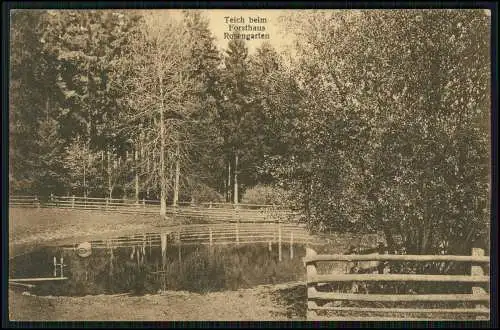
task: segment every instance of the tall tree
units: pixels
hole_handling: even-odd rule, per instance
[[[128,89],[129,95],[128,99],[132,112],[128,114],[128,125],[142,123],[145,137],[153,162],[159,161],[157,171],[150,172],[150,176],[159,178],[160,194],[160,215],[165,217],[169,184],[167,151],[172,155],[176,147],[177,134],[182,127],[182,120],[187,118],[192,107],[189,92],[194,86],[186,73],[186,68],[189,57],[189,47],[183,36],[185,32],[181,23],[172,20],[162,24],[153,24],[148,26],[142,37],[128,41],[132,44],[133,50],[134,62],[129,62],[128,70],[134,73],[129,80]]]
[[[246,165],[237,162],[238,157],[242,155],[242,149],[245,137],[242,130],[245,125],[252,118],[252,106],[254,101],[254,97],[249,66],[248,49],[244,41],[239,39],[229,41],[224,60],[224,68],[221,79],[222,93],[223,100],[219,110],[220,134],[223,138],[224,142],[223,150],[226,157],[228,172],[228,183],[231,179],[231,167],[233,170],[233,183],[235,187],[233,195],[234,202],[237,203],[238,196],[237,177],[241,167]],[[227,188],[231,191],[231,186]]]
[[[389,245],[394,246],[394,234],[401,236],[407,250],[416,253],[441,253],[444,244],[448,253],[465,253],[487,222],[488,180],[488,74],[488,18],[483,11],[439,11],[363,11],[305,14],[300,20],[301,69],[298,77],[305,96],[303,106],[308,109],[307,118],[298,130],[303,135],[304,151],[295,156],[309,158],[310,191],[313,196],[310,221],[338,228],[375,228],[384,231]],[[451,247],[447,242],[464,240],[469,243]],[[462,228],[451,233],[448,228]]]
[[[58,139],[57,132],[51,131],[57,129],[58,125],[54,121],[57,117],[57,111],[54,111],[63,96],[58,92],[56,84],[57,62],[53,54],[44,50],[46,42],[43,36],[43,32],[47,25],[48,16],[46,11],[36,10],[18,10],[11,13],[10,73],[9,125],[10,137],[9,153],[10,173],[10,186],[12,191],[32,192],[45,193],[50,189],[59,189],[64,180],[55,163],[51,163],[56,167],[49,169],[51,161],[56,162],[60,157],[62,152],[59,148],[59,143],[55,143]],[[30,136],[34,138],[38,147],[34,148],[32,139],[25,138]],[[38,171],[42,168],[46,168],[46,176]],[[51,155],[50,159],[45,158],[47,154]]]
[[[189,47],[189,53],[187,73],[189,77],[193,82],[193,88],[190,92],[193,101],[189,121],[184,121],[184,131],[181,137],[179,156],[182,169],[185,186],[189,188],[187,192],[194,200],[198,198],[192,195],[200,190],[202,186],[211,186],[216,187],[220,171],[214,171],[210,169],[220,156],[220,139],[217,139],[215,128],[217,124],[216,119],[217,107],[220,100],[220,74],[221,56],[215,45],[215,40],[209,28],[208,20],[199,10],[185,10],[183,20]]]

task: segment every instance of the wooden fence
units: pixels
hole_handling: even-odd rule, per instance
[[[307,320],[343,320],[347,321],[378,320],[429,320],[442,319],[455,320],[455,318],[442,318],[443,315],[458,315],[471,319],[489,319],[489,295],[486,291],[490,278],[486,275],[482,265],[489,264],[490,258],[484,255],[484,249],[473,249],[471,256],[446,255],[404,255],[376,254],[360,255],[356,254],[344,255],[319,255],[312,249],[306,247],[306,255],[303,260],[306,267],[307,285]],[[347,272],[319,274],[317,267],[319,263],[329,262],[354,263],[374,263],[383,262],[463,262],[471,264],[470,275],[446,275],[373,273],[367,274],[347,274]],[[339,285],[357,282],[365,283],[370,282],[384,283],[393,282],[401,282],[468,283],[473,285],[471,292],[464,294],[418,294],[412,293],[402,294],[354,293],[336,292]],[[475,308],[440,308],[422,308],[421,304],[436,303],[475,304]],[[421,303],[418,307],[406,308],[382,306],[386,304],[396,304]],[[374,307],[363,307],[358,306],[367,302],[378,305]],[[351,306],[346,307],[344,302],[348,302]],[[428,315],[428,318],[422,318],[421,315]],[[409,316],[416,314],[421,317]]]
[[[20,195],[16,196],[10,196],[9,199],[9,206],[14,207],[38,207],[42,206],[37,196],[25,196]]]
[[[208,222],[288,222],[296,219],[296,214],[288,210],[272,205],[242,204],[218,203],[203,203],[191,206],[189,202],[183,202],[175,206],[168,206],[166,210],[166,215],[170,217],[198,219]],[[108,212],[128,214],[159,214],[160,210],[160,201],[156,200],[147,200],[115,199],[88,197],[66,196],[51,196],[46,200],[42,201],[36,196],[10,196],[9,201],[9,207],[33,207],[54,208],[88,210],[98,210]]]

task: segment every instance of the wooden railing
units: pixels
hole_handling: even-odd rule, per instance
[[[241,204],[219,203],[202,203],[197,205],[193,205],[189,202],[182,202],[175,206],[169,205],[166,210],[166,215],[170,217],[189,218],[204,220],[208,222],[285,222],[292,221],[295,217],[295,213],[291,211],[272,205]],[[33,207],[54,208],[107,211],[117,213],[132,214],[159,214],[160,210],[160,201],[156,200],[148,200],[116,199],[89,197],[67,196],[50,196],[46,201],[39,201],[36,196],[11,196],[9,199],[9,205],[13,207]]]
[[[303,260],[306,267],[307,283],[307,319],[312,320],[343,320],[347,321],[374,320],[413,320],[456,319],[448,315],[458,315],[475,319],[489,319],[489,302],[490,298],[485,289],[491,279],[487,276],[481,264],[489,264],[490,260],[488,256],[484,256],[484,249],[473,249],[471,256],[444,255],[392,255],[388,254],[350,255],[319,255],[312,249],[306,247],[306,255]],[[382,273],[372,274],[347,274],[346,272],[319,274],[317,264],[327,262],[355,263],[364,262],[382,262],[464,262],[472,264],[470,275],[393,274]],[[360,282],[364,283],[369,282],[387,283],[404,282],[469,283],[473,285],[471,293],[461,294],[452,293],[440,294],[418,294],[412,293],[400,294],[386,293],[382,294],[342,292],[334,292],[341,284]],[[423,308],[422,304],[438,302],[443,304],[456,303],[476,304],[474,308]],[[420,303],[417,307],[408,308],[380,306],[387,303],[392,304]],[[378,303],[376,307],[364,307],[359,305],[367,302]],[[415,315],[429,315],[428,318],[411,317]],[[349,302],[351,306],[345,306],[344,302]]]
[[[26,196],[18,195],[20,196],[15,196],[9,197],[9,205],[15,207],[40,207],[40,201],[39,201],[37,196]]]

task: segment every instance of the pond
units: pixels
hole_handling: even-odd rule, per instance
[[[302,258],[305,254],[305,246],[301,244],[282,244],[280,254],[278,243],[232,244],[217,245],[199,244],[176,244],[172,238],[169,243],[156,246],[145,244],[137,244],[135,240],[128,247],[123,243],[119,246],[100,244],[91,244],[90,255],[86,256],[73,247],[63,246],[41,247],[30,253],[11,259],[9,270],[10,279],[35,278],[49,278],[45,281],[31,283],[36,285],[31,290],[32,294],[43,295],[81,296],[92,294],[108,294],[127,293],[138,294],[155,293],[162,290],[182,290],[201,293],[213,291],[234,290],[265,284],[273,284],[305,280],[305,273]],[[62,280],[54,280],[61,277],[66,278]],[[130,243],[130,239],[122,238]]]

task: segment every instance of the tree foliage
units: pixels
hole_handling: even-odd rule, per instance
[[[286,205],[303,213],[303,219],[314,228],[328,228],[341,231],[384,231],[390,249],[396,249],[397,237],[409,253],[468,253],[474,241],[483,240],[489,229],[489,110],[490,106],[489,17],[480,10],[322,11],[294,12],[282,19],[296,37],[294,60],[282,55],[269,43],[263,43],[251,54],[245,41],[232,39],[225,50],[218,50],[207,20],[200,11],[186,10],[178,17],[167,15],[157,17],[146,11],[94,10],[76,11],[17,11],[11,16],[10,107],[10,191],[43,194],[70,193],[114,197],[135,193],[135,197],[161,199],[164,208],[178,186],[182,200],[231,199],[235,178],[244,200],[256,200],[270,185],[286,192]]]

